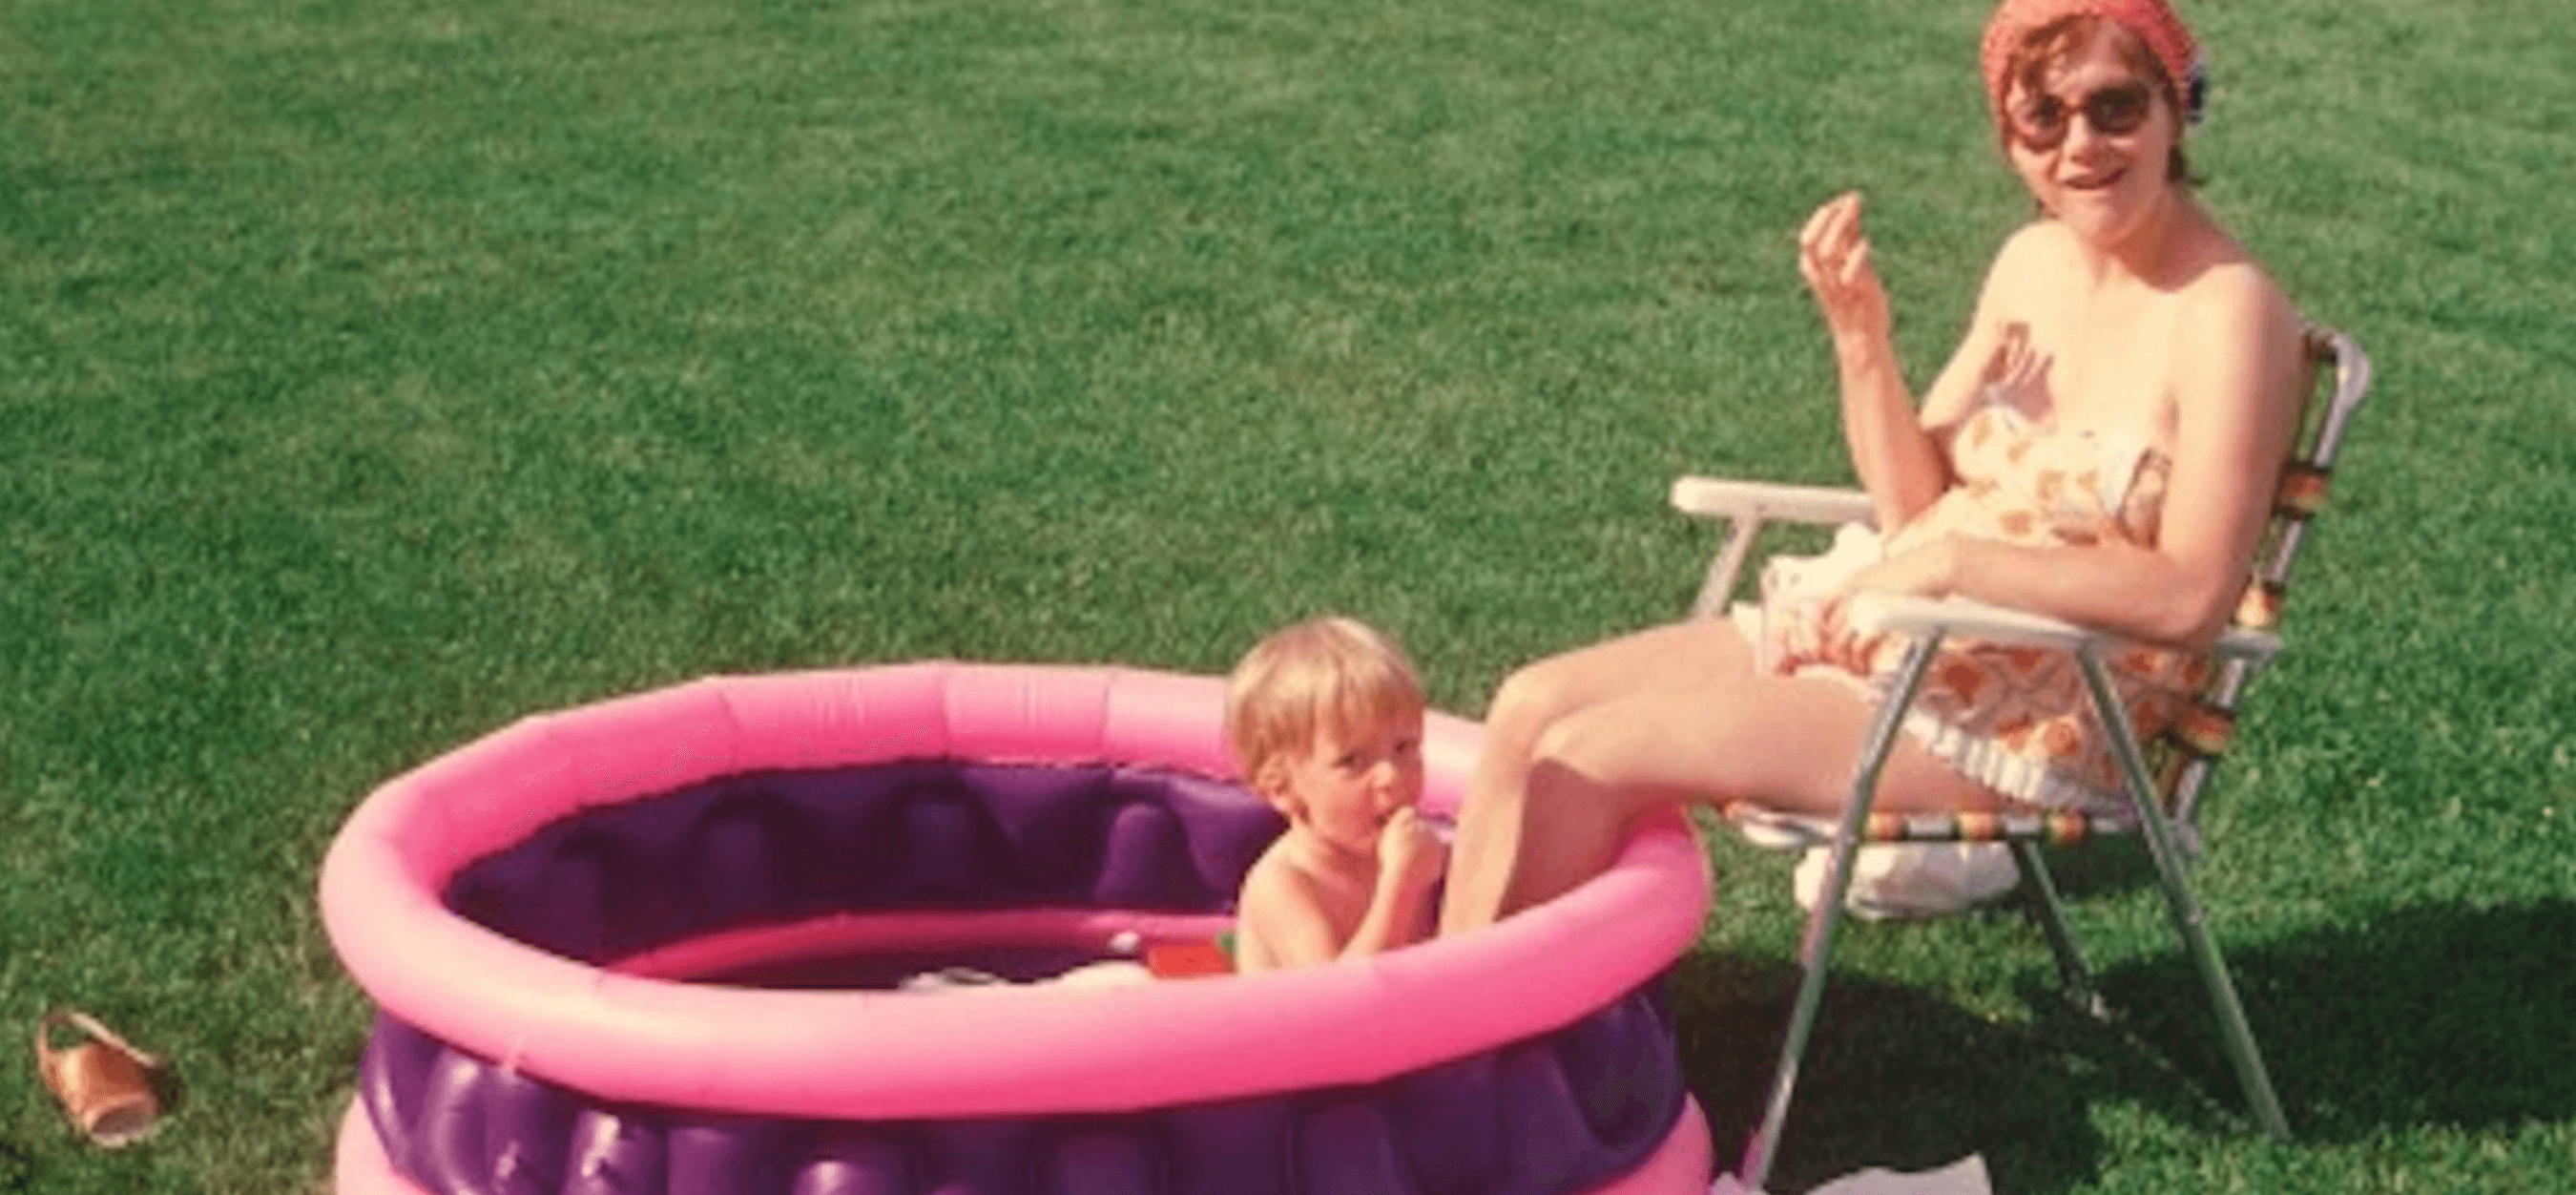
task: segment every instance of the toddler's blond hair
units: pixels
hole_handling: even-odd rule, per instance
[[[1307,750],[1325,729],[1346,730],[1420,712],[1425,704],[1424,690],[1412,665],[1394,641],[1355,619],[1335,616],[1314,619],[1275,631],[1247,652],[1230,676],[1226,707],[1226,734],[1246,782],[1258,785],[1263,769],[1283,754]]]

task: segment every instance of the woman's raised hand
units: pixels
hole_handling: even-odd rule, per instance
[[[1849,191],[1820,206],[1805,224],[1800,237],[1800,272],[1816,298],[1840,353],[1871,350],[1887,343],[1890,336],[1890,317],[1887,297],[1873,264],[1870,245],[1861,228],[1861,196]]]

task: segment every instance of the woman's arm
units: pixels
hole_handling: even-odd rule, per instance
[[[2150,642],[2197,648],[2224,630],[2238,601],[2296,421],[2303,365],[2297,316],[2277,289],[2250,267],[2230,267],[2195,285],[2176,324],[2173,385],[2177,421],[2173,460],[2157,542],[2151,547],[2116,542],[2084,547],[2027,547],[1951,537],[1890,560],[1854,577],[1847,588],[1964,597],[2041,613]]]
[[[2189,295],[2174,337],[2176,426],[2173,462],[2156,549],[2171,567],[2170,588],[2160,594],[2159,638],[2200,644],[2224,630],[2233,615],[2273,502],[2303,404],[2306,366],[2300,317],[2279,289],[2249,264],[2216,270]]]
[[[1871,495],[1879,528],[1900,527],[1933,502],[1954,481],[1938,436],[1966,412],[1999,342],[1991,312],[1995,280],[1990,276],[1967,336],[1926,395],[1919,414],[1906,387],[1892,339],[1892,319],[1867,238],[1861,231],[1861,205],[1858,193],[1847,193],[1820,207],[1801,232],[1801,273],[1817,300],[1832,339],[1842,396],[1842,419],[1848,453],[1863,488]]]

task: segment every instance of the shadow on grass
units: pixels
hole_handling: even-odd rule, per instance
[[[2031,1195],[2065,1191],[2097,1179],[2105,1145],[2084,1114],[2085,1100],[2101,1091],[2082,1050],[2071,1053],[2042,1026],[1993,1024],[1932,993],[1838,973],[1829,982],[1769,1188],[1794,1192],[1867,1166],[1923,1171],[1982,1153],[1996,1189]],[[1791,964],[1693,955],[1675,978],[1684,1073],[1707,1113],[1719,1167],[1731,1171],[1759,1119],[1799,976]]]
[[[2073,905],[2115,894],[2154,889],[2157,883],[2155,866],[2143,841],[2133,835],[2111,836],[2073,848],[2050,847],[2043,850],[2049,874],[2063,898]],[[2018,914],[2021,904],[2017,898],[2010,906]]]
[[[2576,903],[2554,901],[2519,907],[2422,906],[2382,913],[2352,927],[2306,933],[2227,952],[2230,967],[2294,1132],[2303,1141],[2349,1141],[2397,1128],[2428,1126],[2480,1130],[2576,1119],[2576,1035],[2566,1023],[2576,1004]],[[2196,972],[2178,951],[2107,969],[2101,983],[2131,1040],[2146,1056],[2162,1058],[2241,1118],[2244,1103]],[[2128,1093],[2163,1106],[2173,1091],[2132,1058],[2122,1068],[2148,1084]]]
[[[13,1195],[33,1189],[34,1161],[25,1150],[4,1138],[0,1138],[0,1191]]]
[[[1927,1170],[1982,1152],[1998,1191],[2056,1193],[2097,1181],[2105,1144],[2085,1114],[2095,1100],[2131,1100],[2194,1130],[2225,1135],[2256,1133],[2198,975],[2179,947],[2104,970],[2098,978],[2115,1016],[2104,1024],[2068,1006],[2052,969],[2017,985],[2035,1015],[2028,1024],[1992,1024],[1934,993],[1839,972],[1830,980],[1770,1187],[1790,1193],[1867,1166]],[[2510,907],[2427,906],[2386,912],[2354,925],[2231,950],[2227,960],[2297,1139],[2309,1143],[2358,1141],[2412,1126],[2484,1131],[2576,1119],[2576,1039],[2564,1022],[2576,1002],[2576,902]],[[1675,977],[1684,1073],[1706,1109],[1721,1168],[1731,1169],[1758,1120],[1798,979],[1792,964],[1693,954]],[[2116,864],[2097,883],[2141,882]]]

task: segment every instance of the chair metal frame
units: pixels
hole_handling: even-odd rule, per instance
[[[2129,645],[2113,635],[2043,616],[1960,599],[1860,597],[1851,604],[1850,623],[1860,631],[1890,630],[1913,639],[1893,685],[1872,719],[1846,805],[1837,819],[1799,818],[1743,803],[1728,807],[1730,819],[1800,834],[1832,849],[1830,868],[1800,940],[1801,980],[1761,1123],[1749,1141],[1736,1174],[1756,1190],[1768,1179],[1822,996],[1826,971],[1858,850],[1864,842],[1998,840],[2009,843],[2063,980],[2077,1004],[2099,1017],[2106,1011],[2039,848],[2043,842],[2068,843],[2106,834],[2137,833],[2148,848],[2171,921],[2209,994],[2226,1048],[2256,1122],[2275,1138],[2289,1139],[2289,1128],[2235,987],[2185,875],[2200,853],[2199,800],[2209,771],[2223,747],[2244,687],[2282,649],[2274,627],[2293,559],[2322,500],[2345,429],[2369,388],[2372,368],[2357,343],[2334,329],[2311,324],[2305,335],[2312,382],[2237,623],[2212,644],[2213,678],[2192,716],[2167,735],[2171,765],[2159,784],[2115,694],[2103,655]],[[1909,818],[1871,815],[1878,778],[1938,645],[1951,636],[2056,648],[2074,653],[2121,775],[2128,808],[2116,814]],[[1693,612],[1704,617],[1722,612],[1759,534],[1772,522],[1823,524],[1870,521],[1872,502],[1857,491],[1683,477],[1672,486],[1671,501],[1683,513],[1732,522],[1731,534],[1710,569]],[[2330,384],[2320,403],[2316,378]]]

